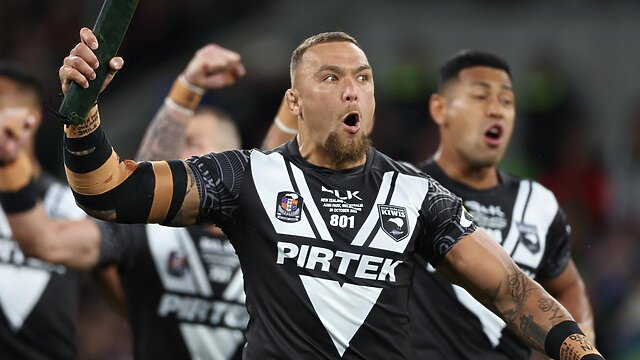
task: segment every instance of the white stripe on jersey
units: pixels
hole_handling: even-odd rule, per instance
[[[195,324],[189,324],[181,323],[180,329],[192,360],[227,360],[231,359],[239,347],[244,341],[243,333],[239,330],[228,329],[224,328],[211,328],[210,326]]]
[[[308,186],[303,173],[299,168],[292,164],[291,165],[292,171],[297,184],[303,199],[309,199],[304,202],[305,207],[309,210],[311,219],[320,219],[314,222],[321,238],[321,239],[326,240],[333,241],[333,239],[329,232],[323,219],[316,205]]]
[[[323,279],[304,275],[300,275],[303,285],[320,320],[328,332],[341,357],[348,347],[352,338],[364,322],[380,295],[382,289],[373,287],[345,283],[341,286],[338,281]]]
[[[522,218],[525,207],[531,188],[530,181],[526,180],[521,180],[519,184],[518,194],[517,195],[512,213],[510,229],[508,234],[502,244],[503,247],[509,255],[517,244],[520,234],[518,230],[517,222]]]
[[[150,224],[145,226],[147,234],[149,248],[165,290],[181,292],[189,294],[199,294],[205,296],[212,296],[212,291],[199,257],[186,228],[175,228],[163,226],[155,224]],[[177,255],[183,255],[187,257],[189,265],[189,271],[182,276],[177,276],[170,274],[168,266],[168,261],[173,251]]]
[[[362,246],[378,223],[379,219],[379,212],[376,204],[384,204],[390,190],[392,180],[394,172],[386,172],[384,176],[375,201],[367,218],[350,244],[354,246]]]
[[[294,192],[293,184],[289,178],[284,159],[282,155],[278,153],[264,154],[258,151],[251,152],[251,165],[253,180],[264,209],[277,234],[297,236],[316,239],[316,237],[311,227],[309,220],[303,210],[300,221],[294,222],[285,222],[278,219],[275,216],[277,201],[276,197],[278,193],[285,191]],[[306,199],[303,195],[303,203],[312,202],[312,198]]]
[[[408,234],[403,240],[397,241],[380,229],[369,246],[375,248],[402,253],[404,252],[411,238],[416,227],[419,214],[417,209],[420,209],[429,188],[429,183],[427,179],[419,177],[399,174],[396,183],[389,205],[394,205],[403,207],[407,210]],[[376,214],[378,214],[376,207]]]

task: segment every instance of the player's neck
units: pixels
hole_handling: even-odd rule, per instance
[[[440,147],[434,156],[434,160],[443,171],[447,177],[457,182],[477,190],[484,190],[492,188],[498,185],[500,181],[496,166],[479,167],[481,168],[471,166],[470,164],[453,151],[450,152],[444,151]]]
[[[355,161],[345,162],[336,162],[334,158],[319,144],[316,142],[312,141],[299,133],[297,137],[298,149],[302,158],[309,163],[319,167],[337,170],[351,169],[366,163],[366,154],[362,156],[362,158]]]

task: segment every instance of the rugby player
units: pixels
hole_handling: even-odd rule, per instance
[[[566,310],[541,287],[520,270],[506,252],[481,229],[477,229],[458,198],[431,179],[371,148],[367,133],[372,124],[375,105],[372,69],[357,41],[345,33],[335,32],[308,37],[293,53],[291,63],[291,87],[286,93],[287,106],[298,119],[298,137],[272,152],[253,150],[213,153],[184,160],[150,163],[119,159],[102,130],[97,105],[83,124],[65,127],[65,163],[68,179],[78,203],[92,216],[123,223],[158,223],[179,226],[214,222],[225,231],[237,251],[244,274],[248,309],[251,316],[243,358],[409,359],[413,358],[408,331],[408,296],[412,275],[414,254],[419,254],[451,281],[464,287],[486,306],[499,314],[527,345],[560,359],[603,359]],[[64,92],[72,81],[82,84],[92,77],[97,61],[91,49],[98,46],[94,35],[85,27],[75,55],[66,58],[59,72]]]

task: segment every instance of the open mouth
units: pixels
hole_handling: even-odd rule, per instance
[[[485,132],[484,134],[485,142],[490,145],[500,145],[502,137],[504,130],[502,125],[500,124],[494,124],[488,128]]]
[[[343,121],[344,127],[346,131],[352,134],[354,134],[358,132],[360,128],[360,117],[359,113],[354,111],[349,113],[344,117]]]

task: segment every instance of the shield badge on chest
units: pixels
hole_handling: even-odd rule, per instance
[[[409,226],[406,208],[392,205],[378,204],[378,208],[380,217],[380,223],[382,230],[396,241],[400,241],[409,235]]]

